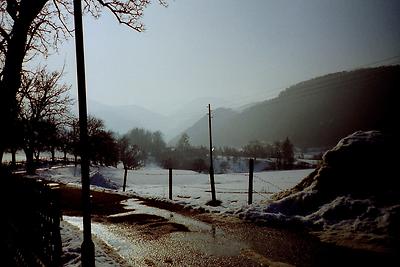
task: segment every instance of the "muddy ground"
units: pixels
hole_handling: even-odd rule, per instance
[[[170,218],[160,215],[155,211],[150,210],[146,212],[125,209],[121,201],[127,200],[129,197],[110,192],[91,191],[93,222],[105,225],[110,231],[134,244],[141,252],[141,256],[133,250],[131,257],[125,255],[127,265],[158,266],[301,266],[395,266],[395,255],[345,248],[323,243],[300,229],[274,228],[243,221],[235,217],[201,212],[185,209],[181,206],[153,200],[135,199],[141,203],[141,207],[146,206],[153,207],[172,212]],[[63,215],[74,216],[81,216],[80,209],[80,188],[61,185],[60,192]],[[184,216],[191,222],[198,221],[208,230],[193,231],[189,226],[172,219],[174,213]],[[109,215],[122,214],[117,216]]]

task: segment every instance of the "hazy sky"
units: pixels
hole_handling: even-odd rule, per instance
[[[95,20],[88,16],[84,16],[87,83],[88,97],[99,102],[112,105],[136,104],[160,112],[167,113],[196,98],[205,97],[225,98],[231,105],[240,105],[273,97],[282,89],[297,82],[328,73],[351,69],[394,56],[400,56],[400,1],[396,0],[312,0],[303,1],[295,0],[258,1],[214,0],[169,0],[169,7],[165,8],[155,3],[145,10],[143,21],[146,26],[146,32],[138,33],[116,22],[114,18],[105,12],[100,19]],[[59,54],[52,57],[50,66],[54,68],[66,63],[65,81],[76,87],[74,44],[72,39],[60,48]],[[386,63],[400,62],[398,58]]]

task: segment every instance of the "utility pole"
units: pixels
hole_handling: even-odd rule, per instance
[[[86,89],[85,78],[84,51],[83,32],[82,13],[81,0],[74,0],[74,14],[75,34],[76,54],[77,76],[78,94],[79,116],[81,159],[82,198],[83,228],[83,242],[81,246],[81,261],[83,267],[95,267],[95,261],[94,257],[95,253],[94,245],[92,241],[91,232],[91,215],[90,192],[89,162],[88,151],[89,151],[88,144],[87,117]]]
[[[211,108],[210,104],[208,104],[208,108],[209,124],[209,134],[210,152],[210,171],[209,169],[210,177],[210,181],[212,198],[212,202],[214,202],[215,204],[216,198],[215,186],[214,177],[213,158],[213,154],[212,137],[212,133],[211,114]]]
[[[169,168],[169,199],[172,200],[172,168]]]
[[[249,160],[249,179],[248,196],[248,203],[249,205],[252,204],[253,185],[253,181],[254,165],[254,159],[252,158],[250,159]]]

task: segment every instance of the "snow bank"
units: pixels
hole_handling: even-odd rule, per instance
[[[241,218],[264,223],[277,225],[299,225],[306,226],[324,241],[374,250],[384,250],[398,247],[400,243],[400,210],[399,183],[398,178],[394,176],[395,170],[395,164],[394,147],[397,147],[391,136],[387,136],[376,131],[357,132],[343,139],[332,149],[323,156],[322,166],[305,178],[293,188],[279,193],[273,197],[273,201],[265,206],[260,205],[241,209],[237,213]]]
[[[100,187],[111,189],[117,189],[121,186],[119,186],[115,183],[109,179],[104,177],[99,171],[96,171],[95,173],[91,175],[90,180],[90,184],[93,185]]]
[[[48,169],[39,173],[39,176],[45,179],[50,180],[56,182],[66,183],[81,184],[81,173],[80,166],[74,166],[70,165],[72,166],[59,167]],[[121,186],[112,181],[103,174],[100,170],[102,170],[102,167],[92,167],[90,174],[90,185],[110,189],[117,189]]]

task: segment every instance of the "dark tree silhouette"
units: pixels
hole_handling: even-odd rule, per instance
[[[17,95],[18,111],[18,118],[19,124],[23,131],[23,139],[22,143],[23,149],[26,155],[26,165],[28,173],[35,173],[33,158],[35,152],[38,156],[40,152],[44,147],[44,143],[51,139],[50,135],[56,134],[56,129],[58,125],[64,123],[69,113],[69,108],[72,103],[72,101],[67,93],[71,87],[64,84],[59,84],[62,73],[57,71],[50,73],[44,67],[39,69],[35,73],[26,72],[23,77],[23,82]]]
[[[0,65],[1,69],[0,76],[0,125],[10,130],[3,131],[0,141],[0,163],[5,148],[16,127],[16,120],[18,111],[18,107],[16,99],[17,92],[21,85],[21,74],[25,63],[37,55],[42,55],[47,56],[52,50],[56,49],[60,41],[72,35],[73,31],[70,25],[69,17],[73,14],[72,1],[68,0],[2,0],[0,3]],[[143,14],[144,8],[148,6],[151,0],[84,0],[84,11],[90,14],[96,18],[100,16],[103,10],[107,10],[114,15],[118,22],[140,32],[144,30],[144,25],[139,21]],[[165,0],[158,0],[162,5],[166,5]]]
[[[117,141],[113,132],[106,130],[103,120],[100,119],[93,116],[88,116],[88,131],[89,153],[88,153],[91,163],[97,165],[97,164],[109,166],[113,166],[117,165],[118,161],[118,146]],[[79,135],[79,121],[77,118],[73,118],[71,124],[71,128],[68,139],[70,143],[70,152],[74,155],[75,161],[75,165],[77,165],[78,155],[80,154]]]
[[[58,144],[58,148],[63,154],[63,158],[64,164],[66,164],[68,160],[67,159],[67,154],[69,153],[73,153],[73,132],[72,128],[68,125],[65,125],[59,129],[58,134],[58,140],[59,140]]]
[[[129,143],[129,141],[126,137],[122,137],[118,142],[119,146],[119,156],[124,168],[124,174],[123,191],[125,191],[126,185],[127,175],[127,171],[130,169],[135,169],[143,165],[143,153],[142,153],[137,145],[133,145]]]
[[[275,141],[273,144],[273,156],[275,159],[275,167],[276,169],[280,169],[282,166],[282,145],[280,141]]]
[[[183,152],[189,150],[191,147],[190,141],[189,140],[190,138],[187,133],[183,133],[177,143],[176,148],[178,150]]]
[[[104,130],[101,130],[89,136],[89,141],[90,151],[89,156],[92,163],[97,164],[109,166],[117,166],[118,162],[118,145],[113,132]]]
[[[282,162],[283,168],[287,169],[291,169],[293,167],[294,159],[294,147],[288,137],[281,143]]]

